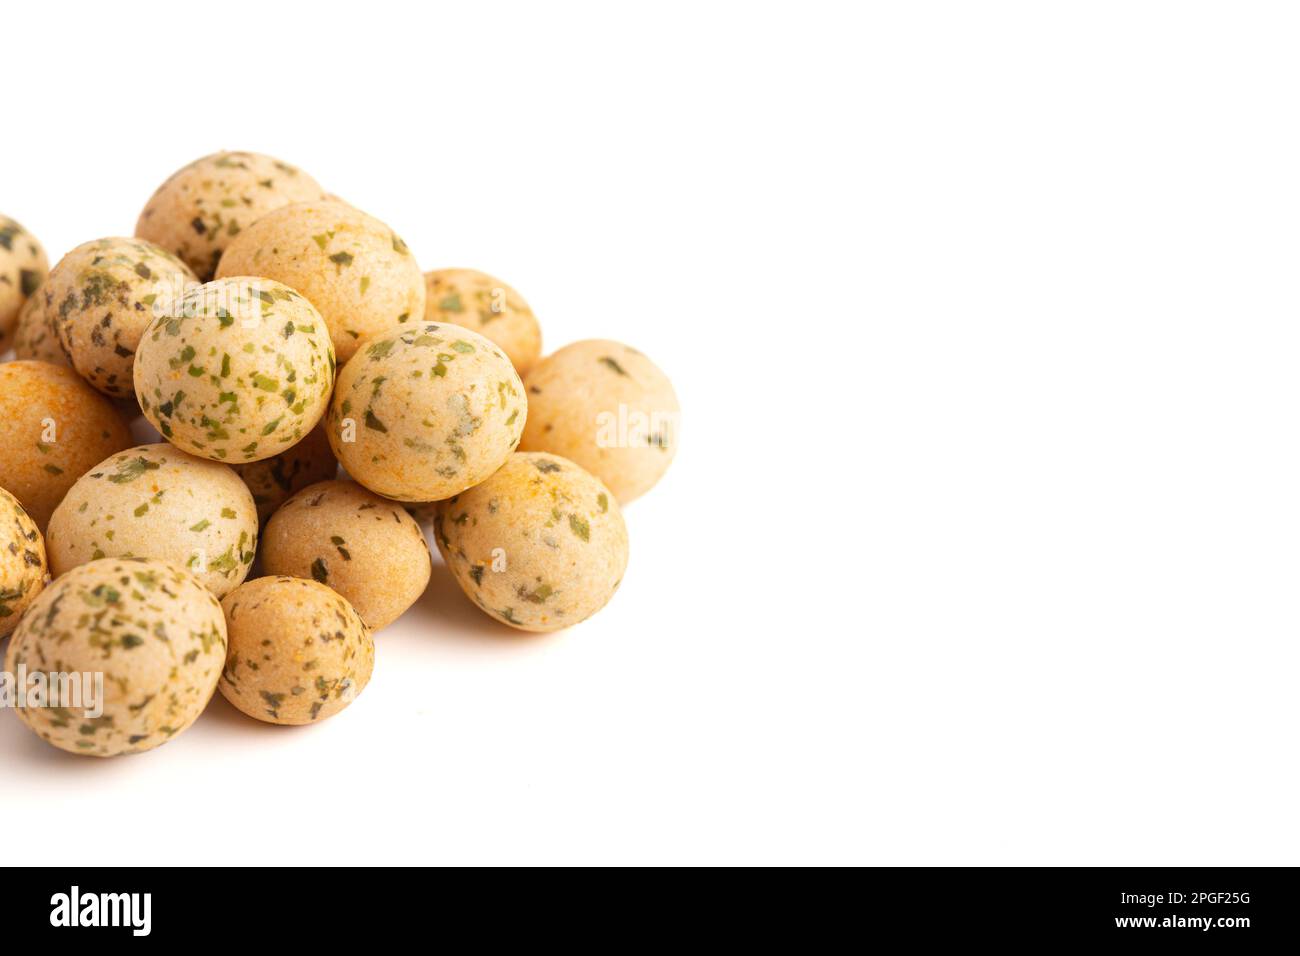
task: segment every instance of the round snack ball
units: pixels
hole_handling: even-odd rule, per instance
[[[92,385],[113,397],[132,395],[132,370],[136,348],[150,321],[195,282],[195,276],[184,263],[160,247],[137,239],[111,238],[84,243],[65,255],[51,272],[43,288],[47,313],[74,368]]]
[[[525,451],[545,451],[568,458],[600,478],[624,505],[650,490],[666,472],[676,452],[679,405],[670,380],[643,353],[614,341],[584,340],[562,348],[535,365],[525,379],[529,405],[529,419],[519,447]]]
[[[44,529],[57,505],[79,477],[103,459],[132,445],[129,427],[111,401],[85,383],[72,369],[38,361],[23,360],[0,364],[0,485],[14,495],[23,505],[39,528]]]
[[[463,591],[490,616],[525,631],[554,631],[578,623],[604,607],[621,582],[628,560],[628,535],[618,504],[600,481],[565,458],[543,453],[518,453],[487,480],[456,497],[439,503],[434,522],[434,536],[445,562]]]
[[[14,496],[0,487],[0,638],[7,636],[19,623],[24,612],[42,591],[47,569],[44,541],[36,525]]]
[[[229,633],[229,651],[219,685],[222,695],[240,711],[259,720],[282,725],[302,725],[326,719],[347,707],[368,684],[373,670],[374,642],[364,622],[347,601],[332,589],[309,579],[279,576],[258,578],[241,586],[222,600]]]
[[[45,306],[45,295],[41,289],[24,303],[19,315],[13,341],[15,354],[18,359],[36,360],[71,368],[72,363],[60,341],[49,311]]]
[[[190,574],[170,564],[152,559],[110,558],[83,565],[56,579],[36,600],[15,631],[6,656],[6,669],[13,674],[23,665],[28,673],[102,674],[102,715],[93,718],[77,708],[27,707],[16,710],[20,719],[53,746],[76,754],[105,757],[147,751],[165,743],[189,727],[212,699],[226,654],[226,626],[219,602]]]
[[[262,538],[262,562],[267,573],[312,578],[345,596],[372,631],[378,631],[398,618],[422,596],[431,575],[431,558],[420,526],[400,505],[380,497],[352,481],[334,480],[311,485],[295,494],[274,514]]]
[[[264,525],[274,512],[295,492],[311,484],[332,478],[337,474],[338,464],[330,447],[323,421],[301,441],[274,457],[244,464],[234,464],[234,470],[249,488],[257,507],[259,522]]]
[[[178,171],[162,184],[146,205],[136,225],[135,235],[176,253],[204,282],[212,278],[222,254],[232,239],[259,218],[283,205],[319,199],[324,192],[317,182],[301,170],[266,155],[244,152],[222,152],[201,158]]]
[[[329,438],[335,453],[350,476],[374,492],[400,501],[423,502],[447,498],[483,480],[504,462],[517,445],[528,412],[521,381],[505,354],[487,339],[459,326],[417,323],[409,327],[396,327],[364,340],[355,358],[341,369],[329,412]]]
[[[12,346],[12,334],[20,312],[25,302],[43,282],[48,272],[48,262],[43,247],[19,223],[0,214],[0,354]]]
[[[490,275],[471,269],[443,269],[426,273],[426,321],[451,323],[477,331],[501,347],[522,377],[540,357],[542,344],[540,327],[530,307],[514,289]]]
[[[328,326],[340,366],[356,352],[358,339],[401,323],[417,323],[425,313],[425,290],[423,278],[405,243],[384,223],[344,203],[302,203],[276,210],[252,225],[231,242],[217,270],[217,276],[264,276],[284,283],[305,295],[321,313]]]
[[[145,417],[171,442],[188,453],[213,460],[234,463],[261,460],[279,454],[306,437],[324,414],[334,382],[335,358],[325,324],[311,303],[296,291],[277,282],[259,278],[237,277],[217,280],[194,288],[153,321],[138,348],[134,371],[135,391]]]
[[[245,580],[255,555],[258,533],[257,512],[250,492],[231,468],[189,455],[165,443],[133,447],[100,463],[76,481],[50,520],[46,540],[51,568],[56,577],[82,564],[106,557],[146,557],[170,562],[189,571],[219,598]]]

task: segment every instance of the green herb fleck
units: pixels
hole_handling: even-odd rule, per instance
[[[149,470],[157,470],[161,467],[158,463],[152,462],[142,457],[138,457],[128,461],[121,465],[115,474],[108,476],[110,482],[121,484],[132,482]]]
[[[538,604],[544,603],[553,593],[553,589],[548,584],[541,584],[530,593],[526,593],[520,594],[523,598],[531,603]]]

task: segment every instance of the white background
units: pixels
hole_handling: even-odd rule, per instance
[[[144,756],[98,762],[61,755],[0,713],[5,858],[18,863],[801,863],[1296,864],[1297,733],[1300,362],[1296,265],[1300,242],[1300,24],[1284,5],[1179,3],[449,5],[369,2],[282,10],[270,3],[59,10],[28,3],[4,14],[6,118],[0,132],[0,208],[34,230],[55,257],[88,238],[128,233],[151,190],[179,165],[219,148],[265,151],[303,166],[329,189],[394,225],[425,267],[478,266],[515,284],[540,315],[549,349],[581,337],[617,337],[647,352],[675,380],[684,410],[683,448],[664,482],[627,510],[633,556],[623,589],[605,612],[564,634],[517,636],[480,615],[440,570],[422,604],[379,638],[375,679],[348,712],[311,729],[260,726],[218,700],[183,738]]]

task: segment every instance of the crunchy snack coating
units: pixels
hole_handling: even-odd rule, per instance
[[[71,368],[72,363],[60,341],[49,312],[45,307],[44,296],[38,289],[38,293],[29,297],[19,314],[13,340],[15,355],[17,359],[36,360]]]
[[[105,458],[132,445],[128,425],[111,401],[84,382],[72,369],[38,361],[22,360],[0,364],[0,484],[19,500],[40,529],[44,530],[58,504],[80,476]]]
[[[355,482],[335,480],[312,485],[296,493],[275,514],[267,526],[262,541],[263,565],[267,573],[311,578],[334,589],[349,601],[373,632],[394,621],[423,595],[431,574],[431,558],[420,526],[401,506],[372,493]]]
[[[254,462],[233,465],[235,471],[248,487],[257,507],[259,522],[264,525],[275,511],[293,494],[306,486],[332,478],[337,474],[338,464],[330,447],[323,421],[301,441],[276,456]]]
[[[524,376],[541,355],[542,341],[540,326],[531,309],[517,291],[500,280],[477,270],[455,268],[426,272],[426,321],[451,323],[472,329],[494,342],[505,352],[520,375]]]
[[[14,496],[0,487],[0,638],[7,636],[18,624],[27,608],[43,590],[47,566],[44,542],[39,529]]]
[[[203,282],[212,279],[225,248],[241,231],[272,210],[291,203],[320,199],[324,190],[306,173],[273,157],[249,152],[221,152],[201,158],[174,173],[155,192],[140,215],[135,232],[136,237],[153,242],[182,258]]]
[[[423,502],[447,498],[485,479],[504,462],[517,445],[528,412],[521,381],[505,354],[487,339],[459,326],[417,323],[412,326],[399,326],[364,340],[355,358],[341,369],[328,416],[330,444],[349,475],[374,492],[400,501]]]
[[[83,565],[56,579],[33,604],[14,633],[5,660],[11,674],[21,665],[29,672],[86,673],[103,672],[103,715],[94,718],[66,708],[18,708],[19,719],[52,745],[75,754],[105,757],[149,750],[171,740],[194,722],[212,697],[226,656],[226,626],[219,603],[192,575],[172,565],[157,560],[108,558]]]
[[[145,416],[169,441],[189,453],[217,461],[235,463],[261,460],[278,454],[305,438],[323,416],[334,384],[335,361],[327,330],[318,312],[301,294],[273,280],[233,276],[195,287],[153,321],[139,345],[134,370],[135,393]]]
[[[330,588],[311,580],[280,576],[254,579],[232,592],[222,601],[229,633],[229,650],[219,686],[226,699],[244,714],[266,722],[285,725],[301,725],[323,720],[346,708],[368,684],[373,670],[374,644],[367,626],[344,598]]]
[[[42,245],[16,221],[0,214],[0,354],[12,346],[12,334],[22,307],[43,282],[48,272],[48,261]]]
[[[568,345],[539,362],[525,378],[530,414],[520,445],[523,451],[546,451],[574,461],[604,482],[624,506],[647,491],[662,478],[676,453],[679,404],[669,379],[645,356],[633,348],[608,340],[585,340]]]
[[[92,385],[112,397],[130,396],[133,390],[132,371],[136,348],[151,320],[196,281],[193,272],[174,255],[155,245],[138,239],[110,238],[90,241],[70,251],[52,270],[42,290],[46,312],[74,368]]]
[[[454,498],[438,503],[433,534],[445,562],[465,594],[489,615],[520,630],[544,632],[558,630],[584,620],[604,607],[620,584],[628,561],[628,536],[618,503],[600,481],[567,459],[543,453],[515,453],[503,467],[485,481]]]
[[[75,483],[50,520],[46,543],[52,572],[58,576],[81,564],[107,557],[145,557],[168,561],[191,572],[219,598],[245,580],[255,555],[258,532],[257,514],[251,493],[231,468],[186,454],[166,443],[133,447],[98,464]]]
[[[276,210],[255,223],[230,244],[217,270],[218,277],[239,275],[264,276],[282,282],[306,296],[320,312],[328,326],[340,366],[354,355],[360,338],[398,324],[419,322],[425,311],[425,290],[422,276],[406,244],[384,223],[344,203],[302,203]]]

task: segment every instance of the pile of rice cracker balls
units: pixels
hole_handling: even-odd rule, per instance
[[[15,352],[0,369],[0,634],[9,637],[6,672],[104,673],[103,713],[94,719],[56,707],[18,708],[21,721],[54,746],[77,754],[108,756],[152,750],[192,725],[218,689],[242,713],[273,724],[300,725],[331,717],[357,698],[372,676],[375,632],[397,620],[423,594],[434,570],[423,527],[428,523],[447,570],[482,612],[512,628],[548,633],[583,621],[607,604],[625,573],[629,541],[620,508],[656,485],[674,457],[677,401],[669,380],[644,354],[612,340],[579,341],[542,359],[539,323],[520,293],[491,275],[465,268],[421,272],[410,249],[386,224],[327,194],[306,172],[265,155],[226,151],[200,159],[169,177],[143,207],[132,238],[98,238],[71,249],[51,270],[41,244],[18,223],[0,215],[0,353]],[[136,446],[129,424],[141,414],[164,441]]]

